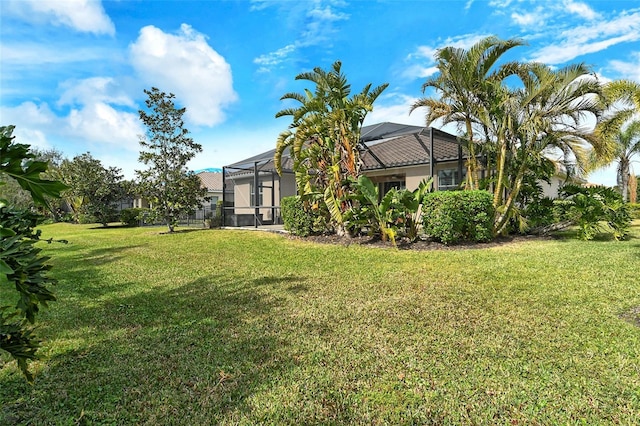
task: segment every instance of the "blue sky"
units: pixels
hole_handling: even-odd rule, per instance
[[[0,0],[0,124],[15,124],[18,141],[45,148],[54,146],[69,157],[89,151],[106,165],[120,167],[129,179],[138,168],[138,136],[144,132],[136,112],[144,105],[144,89],[154,86],[176,95],[179,105],[187,107],[186,126],[204,149],[190,164],[191,168],[219,167],[273,148],[279,132],[287,128],[289,118],[274,119],[275,113],[287,106],[278,99],[286,92],[299,92],[310,85],[294,81],[295,75],[318,66],[326,69],[338,58],[355,92],[366,84],[390,83],[364,124],[386,121],[424,125],[424,116],[418,110],[409,116],[409,107],[421,94],[422,81],[435,72],[433,57],[436,49],[449,45],[467,47],[486,35],[527,40],[528,46],[516,48],[505,59],[534,60],[557,66],[578,62],[588,63],[603,81],[624,78],[640,81],[640,3],[636,1],[521,0],[395,1],[296,0],[292,1],[182,1]],[[613,167],[591,175],[590,181],[611,185],[616,184]]]

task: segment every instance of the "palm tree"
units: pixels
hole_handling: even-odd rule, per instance
[[[558,153],[565,168],[583,174],[589,163],[589,150],[599,153],[606,151],[606,143],[584,124],[589,116],[599,117],[602,111],[600,100],[601,86],[585,64],[572,65],[556,70],[544,64],[532,63],[523,66],[519,74],[524,86],[512,92],[513,96],[504,102],[504,112],[501,118],[506,142],[508,161],[505,162],[505,173],[498,170],[498,174],[504,173],[509,175],[505,182],[506,194],[493,194],[500,197],[495,222],[495,232],[500,233],[505,230],[516,199],[522,187],[525,174],[551,154]]]
[[[628,201],[629,188],[631,165],[633,159],[636,155],[640,155],[640,120],[633,120],[624,128],[617,133],[614,138],[615,143],[614,160],[618,162],[617,169],[617,183],[618,187],[621,192],[624,202]]]
[[[426,107],[426,125],[429,126],[435,121],[441,118],[443,126],[449,123],[457,123],[461,131],[465,133],[464,140],[468,153],[466,186],[469,190],[478,188],[476,146],[487,138],[477,138],[476,133],[482,134],[491,108],[490,103],[494,101],[493,94],[496,84],[500,85],[505,78],[516,73],[517,64],[511,63],[495,68],[496,61],[511,48],[525,44],[522,40],[514,39],[503,41],[493,35],[479,41],[467,50],[450,46],[439,50],[436,55],[438,74],[426,80],[422,87],[423,94],[428,88],[434,88],[439,97],[421,98],[412,105],[411,112],[420,107]]]
[[[608,142],[608,150],[594,159],[595,168],[606,166],[616,161],[618,162],[617,171],[617,183],[625,202],[628,200],[629,176],[632,159],[636,154],[640,154],[640,123],[637,118],[640,113],[640,83],[628,80],[618,80],[607,83],[603,88],[604,102],[608,114],[600,121],[597,127],[597,133],[604,141]]]
[[[311,72],[300,73],[295,80],[306,80],[315,84],[315,92],[305,89],[304,93],[286,93],[280,100],[290,99],[299,102],[299,107],[285,109],[277,113],[275,117],[292,116],[292,122],[287,130],[280,134],[277,142],[274,160],[278,173],[282,173],[282,155],[288,148],[293,161],[293,166],[300,194],[321,193],[339,233],[344,232],[342,215],[349,207],[348,196],[350,179],[354,184],[360,173],[359,143],[361,127],[368,112],[372,111],[374,102],[389,84],[383,84],[372,89],[369,83],[362,91],[351,96],[351,87],[341,69],[341,61],[336,61],[328,72],[318,67]]]

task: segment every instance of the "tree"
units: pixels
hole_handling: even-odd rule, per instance
[[[610,148],[606,154],[594,159],[595,168],[606,166],[614,162],[618,162],[617,171],[617,185],[621,192],[624,202],[628,200],[630,172],[631,164],[635,155],[640,154],[640,121],[637,117],[640,113],[640,84],[636,82],[627,80],[618,80],[607,83],[604,87],[604,107],[608,110],[604,118],[598,123],[597,130],[598,135],[609,144]]]
[[[187,163],[198,153],[202,151],[201,145],[196,143],[188,136],[189,132],[184,126],[182,118],[187,108],[177,109],[173,100],[176,96],[171,93],[167,94],[154,87],[144,91],[149,98],[145,101],[148,111],[140,110],[138,115],[147,129],[146,135],[140,138],[141,152],[138,160],[149,167],[146,171],[135,171],[140,181],[139,188],[141,193],[148,198],[159,217],[163,218],[168,228],[169,232],[173,232],[180,214],[189,213],[202,206],[202,201],[206,194],[206,189],[202,188],[199,178],[187,168]]]
[[[525,43],[519,39],[501,40],[491,35],[479,41],[467,50],[450,46],[439,50],[436,55],[438,74],[426,80],[422,87],[423,94],[429,88],[435,89],[438,98],[430,97],[421,98],[412,105],[411,112],[420,107],[427,108],[426,125],[429,126],[438,119],[442,120],[442,124],[455,123],[464,134],[463,140],[468,152],[466,183],[466,189],[478,189],[477,162],[478,147],[488,136],[479,137],[478,133],[482,134],[495,106],[496,92],[505,78],[516,73],[517,64],[511,63],[499,67],[495,66],[500,57],[509,50]]]
[[[78,215],[82,212],[93,216],[100,223],[105,227],[112,220],[116,212],[115,204],[124,194],[121,183],[122,178],[121,169],[114,167],[104,167],[100,161],[94,158],[88,152],[69,160],[64,160],[60,167],[61,180],[70,188],[64,193],[71,205],[78,221]]]
[[[494,200],[498,200],[496,207],[495,231],[502,234],[505,230],[527,174],[538,168],[544,169],[544,162],[548,161],[550,155],[560,154],[563,166],[569,172],[583,174],[588,167],[590,149],[598,155],[603,155],[607,148],[605,143],[584,123],[588,117],[599,117],[602,111],[599,100],[601,86],[585,64],[574,64],[555,70],[544,64],[532,63],[523,65],[519,74],[524,87],[509,92],[510,96],[502,101],[504,106],[500,116],[502,132],[494,140],[506,154],[507,161],[497,167],[504,167],[504,171],[498,170],[496,174],[505,176],[503,185],[506,191],[494,192]],[[503,187],[497,184],[496,189]]]
[[[34,229],[41,217],[30,209],[18,209],[9,206],[5,200],[0,199],[0,286],[7,287],[13,286],[18,294],[15,306],[0,306],[0,349],[9,353],[17,362],[18,366],[29,382],[34,380],[28,369],[28,362],[36,358],[40,342],[34,334],[32,325],[41,306],[46,307],[48,302],[56,300],[50,288],[56,281],[47,274],[51,267],[46,263],[49,258],[40,255],[41,249],[34,246],[39,239],[42,231]],[[59,197],[61,191],[66,188],[62,183],[43,179],[40,176],[47,171],[47,163],[35,160],[35,155],[29,151],[29,145],[14,143],[13,126],[2,126],[0,132],[0,174],[16,181],[22,189],[30,193],[35,203],[39,205],[47,205],[48,197]],[[0,182],[0,187],[4,186],[4,182]]]
[[[287,130],[279,134],[274,159],[278,173],[282,174],[281,163],[282,156],[286,148],[290,150],[300,195],[319,194],[327,206],[335,229],[340,234],[345,232],[343,215],[350,207],[349,196],[360,173],[359,143],[362,124],[368,112],[372,111],[374,102],[389,84],[383,84],[372,89],[370,84],[366,85],[361,92],[351,96],[351,87],[341,69],[341,62],[336,60],[329,71],[316,67],[313,71],[299,74],[295,79],[309,81],[315,84],[315,92],[305,89],[304,93],[286,93],[280,100],[293,100],[299,103],[298,107],[285,109],[277,113],[275,117],[292,116],[292,122]]]
[[[0,177],[4,184],[0,189],[0,197],[6,200],[8,204],[19,209],[38,208],[47,209],[43,206],[36,206],[29,192],[22,189],[16,180],[10,179],[6,179],[1,176]],[[47,180],[59,181],[60,177],[59,168],[63,160],[63,153],[54,148],[50,149],[43,149],[31,148],[30,152],[35,160],[48,163],[47,170],[40,175]],[[49,197],[47,200],[49,208],[49,214],[57,221],[59,217],[58,213],[62,206],[63,200]]]

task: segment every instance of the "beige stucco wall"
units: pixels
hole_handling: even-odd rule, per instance
[[[262,190],[263,196],[263,206],[269,206],[258,209],[264,221],[270,221],[279,216],[279,209],[271,209],[272,202],[274,207],[279,207],[281,197],[295,195],[296,193],[295,176],[286,174],[279,178],[277,176],[272,183],[271,177],[260,177],[260,184],[264,186]],[[234,192],[235,214],[249,214],[253,215],[255,211],[251,197],[251,186],[253,183],[253,177],[235,178]],[[274,196],[272,200],[272,192]],[[273,182],[273,189],[271,187]]]
[[[400,180],[392,176],[404,176],[406,188],[411,191],[415,190],[423,179],[430,177],[430,165],[419,165],[417,166],[399,167],[365,172],[365,174],[375,182],[382,182],[396,180]],[[438,188],[438,171],[448,169],[457,169],[458,165],[457,161],[436,163],[434,181],[434,187]]]

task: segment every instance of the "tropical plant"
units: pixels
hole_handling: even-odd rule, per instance
[[[418,233],[422,220],[422,214],[421,205],[425,195],[427,193],[432,189],[433,178],[428,178],[421,181],[416,189],[412,191],[406,189],[399,191],[397,196],[402,213],[401,214],[406,236],[412,242],[418,240]]]
[[[207,191],[201,186],[201,182],[197,175],[187,169],[187,164],[197,153],[202,151],[201,145],[196,143],[188,136],[189,132],[184,126],[182,118],[187,108],[176,108],[173,100],[176,96],[172,93],[167,94],[154,87],[144,91],[149,97],[145,102],[148,111],[140,110],[138,115],[147,129],[146,135],[140,138],[141,152],[138,160],[150,168],[142,171],[135,171],[140,180],[138,191],[152,202],[152,207],[167,225],[169,232],[173,232],[179,216],[201,207]]]
[[[564,217],[576,225],[578,238],[585,240],[591,240],[599,233],[610,233],[617,240],[624,239],[628,235],[631,218],[628,206],[622,199],[621,195],[613,189],[604,186],[586,187],[570,184],[563,187],[560,194],[563,200],[558,204]]]
[[[373,234],[380,234],[383,241],[390,240],[395,248],[396,244],[397,229],[394,225],[394,212],[398,202],[397,197],[398,189],[392,188],[380,198],[377,186],[366,175],[362,175],[358,178],[357,185],[360,203],[360,208],[364,217],[370,217],[370,232]]]
[[[585,64],[576,64],[555,70],[546,65],[534,63],[522,65],[519,74],[524,87],[511,91],[512,95],[505,99],[500,125],[503,130],[497,133],[495,143],[499,145],[499,151],[505,153],[504,160],[497,162],[497,175],[506,179],[499,178],[494,190],[494,204],[496,208],[495,233],[501,233],[505,231],[528,173],[540,167],[550,156],[557,155],[560,163],[568,173],[584,173],[589,163],[589,147],[599,156],[607,150],[606,144],[584,123],[588,117],[598,117],[601,112],[599,98],[601,86]]]
[[[640,156],[640,120],[635,120],[617,134],[615,140],[616,144],[615,153],[615,158],[618,162],[617,169],[617,184],[624,201],[627,202],[629,198],[631,173],[631,165],[635,156]]]
[[[427,107],[426,123],[428,127],[437,120],[441,120],[442,124],[456,123],[463,134],[461,141],[466,148],[468,156],[467,162],[466,189],[478,189],[479,185],[477,156],[479,152],[478,146],[486,139],[486,122],[497,98],[494,92],[506,77],[514,74],[517,68],[516,64],[507,64],[496,68],[496,64],[502,55],[514,47],[524,45],[524,41],[517,39],[501,40],[493,35],[479,41],[468,49],[449,46],[439,50],[435,56],[438,73],[426,80],[422,87],[423,94],[430,88],[436,89],[437,98],[431,97],[421,98],[412,105],[411,112],[418,108]]]
[[[40,342],[34,334],[32,326],[41,307],[46,307],[48,302],[56,300],[50,288],[56,281],[47,274],[51,267],[46,263],[50,258],[40,255],[41,249],[34,246],[40,238],[41,232],[34,229],[42,217],[30,209],[16,209],[9,206],[5,200],[0,199],[0,286],[7,288],[13,286],[18,294],[15,306],[0,306],[0,349],[9,353],[29,382],[34,379],[28,369],[28,362],[36,358]],[[34,154],[30,152],[29,145],[14,143],[13,126],[2,126],[0,130],[0,174],[16,181],[22,189],[30,193],[35,203],[46,206],[49,198],[60,198],[60,192],[67,188],[61,183],[40,178],[47,171],[48,162],[37,161]],[[7,289],[3,289],[1,293],[6,294]],[[4,181],[0,181],[0,186],[4,185]]]
[[[320,195],[328,209],[335,229],[340,235],[345,232],[343,215],[351,207],[350,196],[353,192],[353,185],[360,174],[359,144],[362,124],[368,112],[372,111],[374,102],[389,84],[383,84],[372,89],[370,84],[366,85],[361,92],[351,95],[351,87],[341,69],[342,63],[336,60],[329,71],[317,67],[311,72],[300,73],[295,80],[306,80],[316,85],[313,92],[307,89],[302,93],[286,93],[280,100],[293,100],[300,104],[296,107],[288,108],[277,113],[275,117],[292,116],[292,122],[287,130],[280,134],[277,141],[274,159],[276,169],[281,175],[283,155],[287,149],[292,159],[299,195],[306,196],[312,194]]]

